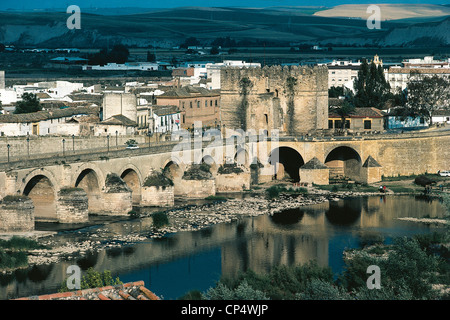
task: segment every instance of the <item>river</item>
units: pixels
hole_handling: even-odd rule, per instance
[[[436,224],[431,225],[397,219],[405,217],[420,218],[424,217],[439,218],[444,215],[444,210],[439,200],[415,196],[366,196],[344,199],[290,209],[271,215],[266,214],[252,217],[242,217],[232,222],[216,224],[198,231],[186,231],[168,234],[161,238],[147,239],[131,245],[116,246],[65,261],[18,270],[11,274],[0,274],[0,300],[57,292],[66,277],[66,270],[69,265],[78,264],[83,271],[91,267],[98,271],[109,270],[123,282],[144,280],[146,287],[165,300],[176,299],[192,289],[205,291],[223,276],[232,277],[245,270],[251,269],[257,272],[266,272],[279,264],[296,265],[315,260],[322,266],[330,266],[337,276],[342,270],[343,264],[342,255],[345,248],[357,248],[375,241],[391,243],[395,237],[440,231],[444,228]],[[126,234],[131,231],[144,233],[151,224],[151,217],[120,221],[111,220],[107,223],[90,227],[106,234]],[[89,227],[81,230],[62,231],[56,236],[62,241],[81,241],[88,233]],[[36,229],[49,227],[45,225],[37,225]]]

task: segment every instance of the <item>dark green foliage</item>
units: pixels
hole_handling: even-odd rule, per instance
[[[0,248],[7,249],[16,250],[24,250],[41,249],[46,247],[42,245],[41,245],[36,241],[35,240],[21,237],[14,236],[9,240],[4,240],[0,239]]]
[[[40,111],[42,110],[42,107],[36,94],[30,93],[24,93],[22,96],[22,100],[17,102],[16,105],[14,113],[17,114],[30,113]]]
[[[234,173],[238,174],[244,172],[242,168],[238,166],[236,166],[238,165],[234,163],[232,164],[225,164],[221,165],[218,169],[218,173],[221,174],[229,174]]]
[[[330,98],[337,98],[341,96],[344,96],[344,87],[337,87],[333,86],[328,90],[328,94]]]
[[[151,215],[153,220],[153,226],[157,229],[169,224],[169,220],[166,212],[159,211],[157,212],[156,212]]]
[[[204,299],[257,299],[263,297],[275,300],[286,299],[321,300],[329,299],[336,300],[348,299],[353,300],[402,300],[425,299],[445,299],[449,296],[440,296],[436,291],[432,290],[432,284],[441,284],[448,285],[450,281],[450,267],[448,262],[431,250],[436,243],[448,243],[449,237],[448,233],[417,236],[413,238],[398,238],[393,245],[385,246],[378,245],[367,250],[354,250],[352,258],[345,260],[346,265],[343,273],[334,281],[331,269],[319,267],[313,260],[304,265],[291,267],[281,265],[274,268],[267,274],[258,274],[251,270],[242,273],[233,279],[221,279],[215,288],[211,288],[203,295]],[[381,288],[369,290],[367,286],[367,280],[369,276],[366,269],[373,264],[379,266],[381,273]],[[238,290],[246,293],[239,295]]]
[[[41,245],[36,241],[32,239],[25,238],[14,236],[9,240],[4,240],[0,239],[0,269],[12,269],[22,267],[26,267],[28,264],[27,250],[40,249],[46,248],[45,246]]]
[[[432,123],[432,113],[439,109],[449,101],[450,97],[450,80],[435,75],[432,77],[412,74],[407,86],[407,99],[404,107],[400,109],[400,116],[403,118],[407,116],[417,117],[418,116],[422,117]]]
[[[264,296],[272,300],[291,299],[295,299],[297,294],[304,291],[307,287],[309,282],[314,279],[332,283],[333,279],[332,269],[319,267],[316,262],[312,261],[307,264],[293,267],[288,267],[283,265],[277,266],[271,270],[269,274],[258,274],[251,270],[241,274],[234,280],[222,279],[216,288],[216,292],[209,290],[207,296],[212,299],[213,296],[216,300],[220,297],[233,299],[233,295],[229,296],[230,292],[235,292],[238,288],[245,289],[249,294],[253,293],[257,297]]]
[[[213,177],[210,171],[210,167],[207,163],[203,163],[199,165],[197,164],[193,164],[188,170],[184,172],[182,179],[189,180],[208,180],[213,179]]]
[[[6,252],[1,249],[0,250],[0,269],[12,269],[27,266],[28,262],[27,255],[26,253],[22,251],[16,252]]]
[[[90,267],[87,271],[87,273],[82,277],[80,285],[82,290],[85,289],[102,287],[107,286],[114,286],[123,284],[117,276],[114,280],[111,274],[111,271],[107,270],[101,272],[97,271]],[[67,287],[67,281],[64,281],[61,286],[59,292],[64,292],[69,291]]]
[[[89,56],[88,59],[89,59],[88,64],[91,65],[104,65],[108,63],[115,63],[122,64],[128,61],[129,51],[124,45],[118,44],[113,47],[111,51],[106,50],[108,49],[102,49],[98,52]]]
[[[29,200],[31,199],[27,196],[23,195],[7,195],[0,201],[3,203],[24,202],[23,201]]]
[[[390,92],[390,86],[385,77],[383,69],[379,64],[378,68],[373,61],[369,66],[368,61],[364,59],[358,72],[358,76],[354,81],[355,94],[352,100],[352,104],[357,108],[364,107],[369,107],[382,108],[388,99],[392,98],[392,94]]]
[[[286,80],[286,91],[288,99],[287,104],[288,130],[288,134],[292,134],[291,135],[295,134],[295,125],[294,116],[295,110],[294,101],[295,91],[295,87],[297,83],[297,79],[293,77],[288,77]]]
[[[154,172],[148,176],[144,182],[143,186],[146,187],[155,186],[159,186],[163,187],[172,186],[174,185],[173,181],[169,178],[163,173],[159,172]]]
[[[236,113],[237,118],[240,128],[241,129],[245,131],[247,130],[247,119],[248,99],[248,95],[252,87],[252,83],[248,77],[243,77],[239,82],[239,86],[241,90],[240,93],[242,97],[242,100],[240,104]]]
[[[296,194],[303,194],[308,192],[306,188],[287,188],[286,186],[282,185],[275,185],[266,189],[266,193],[268,198],[271,199],[277,198],[281,193]]]

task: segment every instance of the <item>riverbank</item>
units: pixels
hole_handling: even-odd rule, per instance
[[[35,239],[41,244],[49,248],[32,250],[28,251],[28,266],[50,264],[85,256],[92,252],[119,247],[124,247],[152,239],[161,238],[167,235],[179,232],[200,230],[219,223],[230,223],[246,217],[265,215],[271,215],[289,209],[348,198],[364,196],[381,196],[398,195],[397,193],[359,192],[350,190],[334,192],[313,187],[307,188],[307,192],[301,190],[297,194],[295,189],[271,199],[267,197],[266,187],[250,192],[216,197],[224,200],[206,200],[199,204],[182,203],[170,208],[160,210],[168,216],[169,224],[158,229],[153,226],[152,214],[156,209],[147,212],[143,211],[135,217],[128,217],[122,220],[113,221],[123,229],[120,233],[108,228],[114,223],[110,222],[101,223],[97,217],[95,225],[69,230],[61,230],[57,233],[50,233],[45,236]],[[139,221],[139,230],[132,227],[134,221]],[[36,231],[36,234],[45,234],[41,231]],[[4,270],[2,272],[12,272],[13,270]],[[27,237],[33,237],[29,233]]]

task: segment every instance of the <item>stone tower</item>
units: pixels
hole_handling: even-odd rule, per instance
[[[278,129],[281,134],[292,135],[302,134],[317,130],[328,128],[328,71],[326,66],[303,67],[293,66],[289,67],[273,66],[260,68],[246,68],[226,67],[221,69],[221,118],[227,129],[260,130],[267,130],[269,134],[274,129]]]

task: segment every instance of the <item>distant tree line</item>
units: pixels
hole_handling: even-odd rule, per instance
[[[107,49],[103,49],[96,53],[92,54],[88,56],[88,65],[105,65],[108,63],[115,63],[122,64],[128,61],[129,55],[129,50],[122,44],[115,45],[109,52]]]

